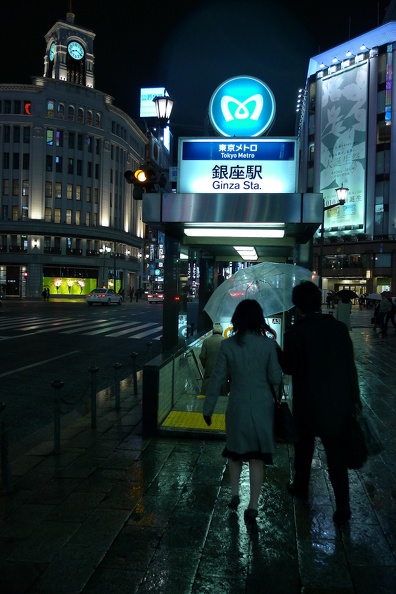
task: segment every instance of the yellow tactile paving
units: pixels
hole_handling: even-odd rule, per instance
[[[212,414],[212,425],[207,426],[203,418],[202,412],[171,411],[165,420],[162,424],[163,427],[170,427],[192,429],[201,429],[210,431],[212,430],[221,431],[225,431],[225,418],[224,414]]]

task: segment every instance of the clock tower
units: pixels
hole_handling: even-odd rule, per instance
[[[65,81],[89,87],[94,89],[94,66],[93,43],[95,36],[93,32],[88,29],[81,27],[75,25],[75,16],[72,12],[68,12],[66,16],[66,21],[58,21],[45,36],[46,44],[46,53],[44,57],[44,77]]]

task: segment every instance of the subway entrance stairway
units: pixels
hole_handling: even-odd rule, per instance
[[[377,420],[385,446],[384,453],[370,459],[362,470],[350,472],[352,520],[340,529],[331,520],[335,508],[320,441],[315,448],[309,502],[294,500],[286,490],[292,467],[292,448],[285,444],[278,444],[273,466],[266,469],[257,523],[251,527],[244,523],[243,514],[249,495],[247,468],[243,470],[240,507],[237,512],[229,510],[230,486],[225,462],[221,455],[223,438],[195,432],[144,438],[141,434],[141,385],[136,397],[131,386],[126,386],[121,393],[121,408],[115,411],[114,402],[105,399],[97,409],[97,429],[91,429],[90,416],[83,414],[62,419],[60,455],[53,454],[53,427],[49,427],[14,445],[9,452],[13,491],[7,493],[3,483],[0,499],[0,592],[10,594],[136,593],[185,594],[396,594],[396,333],[391,325],[386,338],[373,331],[370,321],[372,311],[353,308],[351,335],[354,345],[363,402]],[[185,413],[199,412],[200,400],[195,398],[193,407],[187,400]],[[329,366],[337,364],[337,352]]]

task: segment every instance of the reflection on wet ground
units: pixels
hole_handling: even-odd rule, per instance
[[[273,468],[267,466],[257,522],[252,527],[245,524],[242,511],[247,507],[249,490],[247,466],[242,475],[241,504],[237,512],[228,510],[230,491],[228,474],[222,457],[223,441],[219,438],[163,436],[143,440],[140,434],[141,403],[130,387],[123,390],[120,411],[106,399],[98,409],[97,430],[91,430],[89,417],[82,417],[62,428],[61,454],[54,457],[51,430],[14,449],[11,461],[14,492],[0,497],[0,592],[15,593],[83,593],[238,594],[347,594],[395,594],[396,574],[396,362],[396,333],[392,327],[384,339],[370,325],[371,311],[353,310],[351,337],[354,343],[363,400],[376,419],[386,448],[381,455],[371,458],[361,471],[350,471],[353,516],[349,525],[338,529],[332,521],[334,503],[320,441],[315,449],[309,502],[294,501],[285,488],[291,472],[292,449],[283,443],[278,445]],[[192,410],[199,413],[200,401],[196,398]],[[338,362],[336,352],[328,370]]]

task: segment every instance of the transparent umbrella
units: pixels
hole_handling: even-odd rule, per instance
[[[213,293],[203,309],[210,317],[214,323],[230,320],[238,303],[245,299],[256,299],[260,304],[266,317],[287,311],[293,307],[291,296],[293,287],[302,281],[312,280],[313,274],[310,270],[296,265],[278,263],[265,262],[239,270],[221,284]]]

